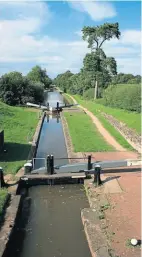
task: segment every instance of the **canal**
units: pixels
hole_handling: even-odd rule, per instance
[[[22,207],[19,212],[18,218],[14,230],[13,235],[3,256],[4,257],[91,257],[90,251],[88,245],[83,228],[81,217],[81,209],[90,207],[83,187],[83,185],[78,184],[74,184],[70,185],[39,186],[31,187],[27,190],[26,198],[24,198]],[[58,122],[56,117],[50,117],[49,122],[48,123],[45,117],[40,137],[37,153],[37,159],[35,163],[36,169],[44,166],[43,161],[45,160],[39,158],[45,158],[48,154],[52,154],[56,157],[67,157],[67,153],[62,126],[59,117]],[[57,92],[48,92],[44,100],[48,102],[53,106],[55,106],[57,101],[63,104],[63,97]],[[55,163],[59,165],[67,163],[67,160],[58,161]]]

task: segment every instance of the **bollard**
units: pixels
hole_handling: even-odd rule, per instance
[[[26,175],[27,174],[30,173],[32,169],[32,163],[28,162],[30,163],[26,163],[24,166],[24,170]]]
[[[101,169],[100,165],[96,165],[95,167],[94,176],[94,182],[96,186],[97,187],[102,184],[102,182],[100,176]]]
[[[4,168],[0,167],[0,188],[1,188],[5,187],[6,183],[5,185],[4,178],[3,169]]]
[[[52,154],[50,157],[50,162],[51,174],[54,174],[54,156]]]
[[[91,156],[90,154],[88,157],[88,170],[91,170],[92,169]]]

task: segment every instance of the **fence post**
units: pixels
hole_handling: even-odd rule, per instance
[[[88,170],[92,169],[91,159],[91,155],[89,155],[88,158]]]
[[[97,187],[102,184],[101,177],[100,179],[101,166],[100,165],[96,165],[95,167],[94,176],[94,182],[96,186]]]

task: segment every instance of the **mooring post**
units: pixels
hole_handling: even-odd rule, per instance
[[[51,155],[50,160],[51,174],[54,174],[54,157],[55,156]]]
[[[25,174],[27,174],[31,172],[32,168],[32,164],[33,163],[29,162],[25,164],[24,165],[24,170]]]
[[[59,102],[57,102],[57,112],[59,112]]]
[[[88,158],[88,170],[92,169],[91,159],[91,155],[89,155]]]
[[[0,167],[0,188],[3,188],[5,185],[4,178],[3,169],[4,168]]]
[[[97,187],[102,184],[101,177],[100,179],[101,166],[100,165],[96,165],[95,167],[94,174],[94,182],[96,186]]]

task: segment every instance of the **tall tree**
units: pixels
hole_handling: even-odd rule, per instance
[[[109,74],[114,75],[116,74],[116,63],[115,59],[111,57],[107,58],[105,54],[102,49],[101,49],[105,41],[112,40],[110,39],[115,38],[119,39],[121,34],[119,30],[119,24],[117,23],[105,23],[105,24],[98,26],[90,27],[86,27],[86,26],[82,29],[83,35],[82,39],[88,41],[88,46],[91,50],[91,56],[87,55],[86,58],[85,62],[87,62],[91,69],[96,72],[95,76],[95,82],[96,80],[95,87],[95,93],[94,98],[97,98],[98,86],[98,73],[108,70]],[[91,63],[92,60],[92,65]]]
[[[41,67],[37,65],[38,66],[33,67],[31,71],[27,74],[27,77],[32,81],[43,83],[43,84],[45,88],[49,88],[49,87],[52,82],[52,81],[48,76],[46,70],[47,69],[42,69]]]

